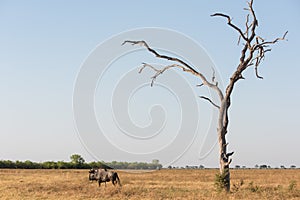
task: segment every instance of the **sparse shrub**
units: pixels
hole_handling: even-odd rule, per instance
[[[221,175],[221,173],[217,173],[215,176],[215,184],[214,182],[215,187],[218,192],[223,191],[227,186],[227,184],[225,180],[226,174],[226,172],[222,173]]]
[[[233,185],[232,191],[234,192],[238,192],[240,188],[244,185],[244,182],[242,178],[240,181],[241,182],[235,183]]]
[[[260,189],[259,188],[256,184],[255,186],[252,180],[249,184],[247,189],[248,189],[252,192],[256,192]]]
[[[297,186],[297,184],[295,180],[291,180],[289,186],[288,185],[288,190],[291,191],[295,190],[296,186]]]
[[[277,185],[277,189],[276,187],[275,190],[280,190],[278,191],[282,190],[283,186],[282,188],[282,185]]]

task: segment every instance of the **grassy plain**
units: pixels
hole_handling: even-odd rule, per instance
[[[232,184],[231,193],[228,194],[218,191],[214,185],[217,171],[212,169],[198,170],[161,170],[150,172],[135,172],[117,171],[121,180],[122,187],[114,186],[108,182],[106,188],[103,183],[99,189],[97,182],[88,182],[88,170],[32,170],[10,169],[2,169],[0,172],[0,199],[53,199],[57,200],[78,199],[136,199],[140,200],[145,199],[242,199],[300,199],[300,169],[288,170],[277,169],[261,170],[250,169],[236,170],[231,170]]]

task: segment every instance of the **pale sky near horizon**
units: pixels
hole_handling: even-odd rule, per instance
[[[174,30],[190,37],[204,48],[218,69],[225,84],[238,63],[241,47],[236,45],[238,34],[227,25],[225,19],[209,17],[216,12],[223,12],[233,17],[234,23],[244,26],[246,1],[184,1],[180,2],[168,1],[115,1],[34,1],[9,1],[1,0],[0,5],[0,90],[1,94],[0,107],[0,160],[31,160],[35,161],[56,160],[69,160],[70,154],[79,153],[88,161],[95,160],[82,144],[77,134],[73,116],[72,101],[75,81],[81,66],[90,53],[101,43],[116,34],[133,29],[147,27],[156,27]],[[300,41],[300,2],[296,0],[264,1],[255,0],[254,6],[259,22],[258,33],[264,38],[271,40],[282,35],[288,30],[287,41],[281,41],[273,46],[260,67],[260,74],[265,78],[262,80],[256,79],[252,68],[245,73],[246,80],[239,81],[233,95],[230,111],[230,124],[228,136],[229,150],[235,151],[232,165],[244,165],[252,167],[256,164],[266,164],[274,167],[295,165],[300,167],[300,132],[298,127],[300,123],[299,112],[300,87],[299,80],[300,68],[298,60]],[[218,166],[217,146],[206,159],[197,160],[191,152],[198,151],[201,141],[196,140],[190,150],[173,165],[191,165]],[[119,156],[112,154],[112,160],[120,160]],[[159,161],[164,164],[164,156]],[[146,58],[141,58],[140,63],[144,62]],[[204,103],[208,108],[210,107],[209,103]],[[137,115],[136,119],[144,117]],[[196,94],[200,95],[195,87]],[[148,159],[139,161],[152,161]]]

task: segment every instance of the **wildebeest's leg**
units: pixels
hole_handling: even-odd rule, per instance
[[[119,178],[117,173],[115,173],[116,183],[118,183],[119,186],[122,186]]]
[[[115,185],[115,177],[114,172],[111,176],[111,178],[110,178],[113,185]]]
[[[99,178],[98,182],[99,188],[101,185],[101,180]]]
[[[120,180],[118,176],[117,172],[114,172],[112,176],[112,181],[113,185],[118,184],[120,187],[121,185]]]
[[[111,175],[111,180],[113,185],[115,186],[116,181],[116,177],[115,174],[117,173],[113,172]]]

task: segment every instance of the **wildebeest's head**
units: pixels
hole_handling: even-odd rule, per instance
[[[89,170],[89,179],[90,181],[97,180],[97,174],[98,170],[93,168]]]

